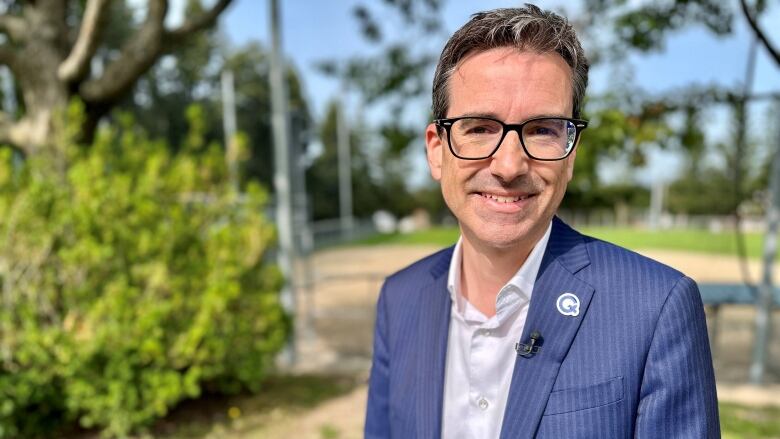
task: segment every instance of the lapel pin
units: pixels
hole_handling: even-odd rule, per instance
[[[573,317],[578,316],[579,312],[580,302],[579,298],[573,293],[562,293],[558,298],[556,303],[558,311],[563,315]]]

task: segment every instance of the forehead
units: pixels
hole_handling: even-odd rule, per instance
[[[533,51],[523,51],[510,47],[503,47],[468,54],[458,63],[449,80],[448,88],[449,98],[448,116],[452,117],[467,114],[483,114],[511,120],[542,115],[572,116],[572,70],[562,57],[556,53],[540,53]]]

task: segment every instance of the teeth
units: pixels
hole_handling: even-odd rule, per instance
[[[516,197],[505,197],[491,194],[487,194],[483,193],[482,195],[487,198],[494,200],[500,203],[510,203],[519,201],[528,198],[528,195]]]

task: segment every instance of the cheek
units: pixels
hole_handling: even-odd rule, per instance
[[[449,210],[458,218],[461,210],[460,206],[464,203],[459,198],[456,188],[447,173],[443,171],[442,175],[442,179],[440,180],[442,197]]]
[[[452,199],[457,192],[459,185],[457,180],[456,175],[453,170],[448,167],[442,168],[440,184],[441,182],[442,191],[446,198],[450,199],[448,203],[452,201]]]
[[[467,173],[457,167],[457,163],[448,162],[445,158],[441,171],[441,181],[440,179],[441,189],[446,203],[452,211],[462,205],[465,201],[465,182],[467,179]]]
[[[562,198],[565,192],[572,175],[572,167],[567,163],[561,162],[555,167],[539,168],[536,174],[539,179],[544,182],[551,200]]]
[[[457,163],[452,160],[454,158],[445,155],[442,159],[440,171],[442,185],[446,184],[449,190],[453,190],[454,186],[458,186],[458,170]]]

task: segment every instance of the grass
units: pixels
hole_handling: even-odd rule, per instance
[[[341,436],[339,428],[333,426],[329,424],[327,424],[320,427],[320,435],[322,439],[337,439]]]
[[[657,231],[618,227],[592,227],[579,230],[584,233],[616,244],[633,250],[654,249],[677,250],[713,254],[736,255],[737,251],[736,239],[733,232],[727,232],[715,233],[704,230],[688,229],[677,229]],[[399,244],[405,245],[420,244],[427,244],[439,246],[445,246],[452,245],[457,239],[460,231],[455,227],[445,227],[404,234],[377,235],[355,242],[360,245]],[[763,235],[758,233],[745,233],[745,239],[747,255],[752,258],[761,258],[763,245]]]
[[[733,232],[725,232],[715,233],[704,230],[692,229],[677,229],[658,231],[623,228],[585,228],[583,233],[632,249],[661,249],[687,251],[712,254],[737,255],[736,238]],[[763,245],[763,235],[758,233],[746,233],[744,236],[747,253],[750,258],[761,258]]]
[[[719,403],[721,421],[722,437],[727,439],[734,438],[780,438],[780,407],[767,407],[759,408],[743,406],[729,403]]]
[[[370,245],[401,244],[407,245],[414,244],[430,244],[440,246],[447,246],[455,243],[459,234],[459,230],[455,227],[437,227],[426,230],[404,234],[397,233],[391,234],[378,234],[358,240],[355,243],[359,245]]]

